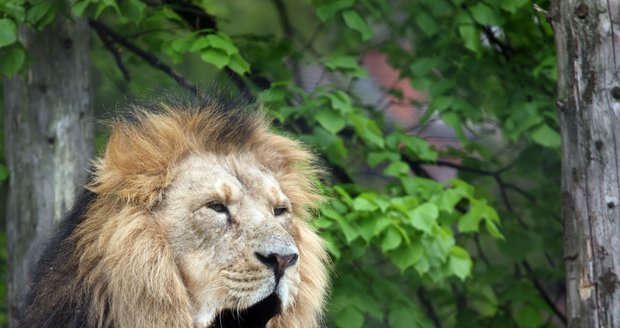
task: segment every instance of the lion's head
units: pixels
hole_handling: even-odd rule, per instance
[[[266,323],[275,313],[292,305],[300,287],[299,247],[304,247],[292,210],[291,200],[287,197],[274,174],[249,153],[222,155],[207,153],[190,154],[175,169],[173,182],[165,193],[161,206],[153,212],[164,226],[195,309],[195,319],[203,326],[208,326],[224,310],[236,311],[251,308],[267,299],[257,311],[264,313],[248,313],[256,325]]]
[[[317,327],[320,321],[327,281],[325,268],[326,256],[321,240],[306,222],[307,211],[315,207],[320,199],[315,189],[316,170],[313,157],[295,141],[269,132],[264,119],[258,114],[226,109],[210,104],[188,108],[159,104],[157,110],[136,108],[132,119],[115,121],[105,155],[97,161],[89,189],[94,195],[87,209],[62,243],[72,255],[67,265],[72,278],[62,283],[68,294],[67,301],[84,312],[89,325],[107,327],[309,327]],[[34,304],[50,302],[54,280],[48,282],[43,276],[37,284],[42,295],[34,295]]]

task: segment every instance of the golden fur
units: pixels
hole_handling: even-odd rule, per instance
[[[254,165],[275,178],[291,206],[290,222],[284,224],[299,251],[299,262],[290,280],[295,292],[292,301],[266,326],[270,328],[315,328],[320,324],[327,285],[326,263],[327,258],[322,241],[305,220],[309,213],[321,199],[315,187],[317,172],[313,156],[297,142],[270,132],[262,115],[227,111],[212,104],[199,108],[181,108],[160,103],[155,110],[136,107],[134,119],[113,121],[111,136],[103,157],[96,161],[92,181],[87,187],[95,195],[82,220],[64,242],[74,246],[73,251],[65,260],[75,270],[74,277],[58,286],[44,280],[53,281],[53,272],[47,270],[42,282],[38,283],[39,293],[34,296],[34,309],[56,301],[55,293],[64,293],[75,305],[84,309],[90,327],[148,328],[189,328],[195,325],[197,307],[195,297],[201,293],[204,285],[193,285],[186,271],[197,265],[205,265],[190,259],[200,259],[202,255],[186,255],[183,243],[171,244],[171,229],[182,222],[171,222],[161,219],[167,205],[167,193],[181,172],[180,166],[191,156],[214,156],[220,160],[236,161],[237,166]]]

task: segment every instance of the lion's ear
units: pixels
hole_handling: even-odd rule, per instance
[[[133,124],[119,123],[114,126],[106,148],[104,156],[95,163],[95,174],[88,188],[98,194],[113,194],[128,202],[136,203],[149,207],[154,205],[161,197],[163,191],[171,182],[170,166],[179,158],[188,151],[187,142],[182,142],[184,137],[174,118],[165,116],[142,113],[143,116],[152,116],[141,119],[148,122],[148,128],[140,124]]]

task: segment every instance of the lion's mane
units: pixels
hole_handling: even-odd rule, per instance
[[[317,172],[313,156],[295,141],[269,132],[264,118],[255,112],[231,109],[212,102],[195,105],[169,103],[133,106],[131,118],[113,120],[110,139],[103,156],[95,161],[91,179],[73,209],[61,222],[58,232],[45,249],[34,270],[26,305],[22,313],[20,327],[54,327],[193,328],[190,299],[163,228],[152,218],[151,211],[157,207],[172,179],[173,168],[189,154],[203,152],[226,154],[244,151],[252,153],[262,165],[272,172],[293,204],[294,226],[292,235],[300,251],[299,273],[301,281],[299,291],[291,306],[270,321],[269,328],[313,328],[319,326],[327,286],[326,255],[322,242],[306,222],[307,212],[321,199],[315,188]]]

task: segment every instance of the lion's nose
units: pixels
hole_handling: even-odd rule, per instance
[[[287,268],[292,266],[296,263],[298,259],[298,253],[287,254],[285,255],[281,254],[271,253],[267,255],[262,254],[258,252],[255,252],[255,255],[261,263],[265,264],[265,265],[273,270],[277,281],[281,278]]]

